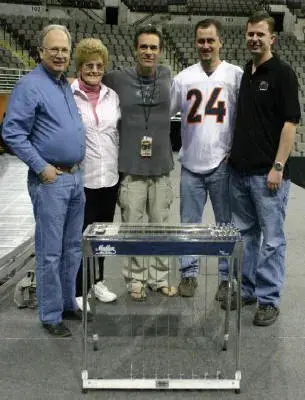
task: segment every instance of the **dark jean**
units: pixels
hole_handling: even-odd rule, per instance
[[[118,184],[110,187],[97,188],[99,189],[84,188],[86,200],[84,217],[83,232],[87,227],[87,226],[95,222],[112,222],[114,217],[116,203],[118,190]],[[104,257],[98,257],[98,272],[93,271],[94,275],[94,283],[104,280]],[[82,261],[76,277],[76,297],[82,296],[83,276],[83,265]],[[88,291],[89,291],[91,282],[90,281],[90,273],[87,274],[88,279],[87,284]]]
[[[289,193],[290,184],[290,180],[286,179],[282,180],[279,190],[275,191],[269,190],[267,186],[267,175],[257,175],[245,176],[233,171],[231,173],[231,196],[233,219],[234,223],[241,232],[243,240],[244,252],[244,256],[242,272],[242,293],[243,297],[257,297],[259,304],[272,304],[278,306],[280,299],[280,291],[283,284],[285,272],[285,258],[286,242],[284,232],[284,223]]]
[[[216,223],[220,224],[225,223],[231,223],[231,213],[229,201],[229,166],[224,160],[217,168],[210,173],[206,174],[199,174],[191,172],[182,166],[181,170],[180,193],[180,217],[182,223],[202,223],[202,218],[205,204],[209,195],[212,205]],[[181,277],[196,277],[199,272],[199,262],[197,257],[191,256],[183,256],[181,259]],[[221,280],[228,280],[228,262],[227,258],[223,257],[219,259],[219,274]]]
[[[28,176],[28,189],[32,202],[36,225],[35,230],[35,242],[38,308],[39,318],[43,323],[54,324],[61,322],[63,310],[74,310],[78,308],[75,299],[75,282],[82,255],[82,233],[85,199],[80,169],[73,173],[64,173],[57,176],[55,182],[49,184],[41,183],[37,175],[30,170]]]

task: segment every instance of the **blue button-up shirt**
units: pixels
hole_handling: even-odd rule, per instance
[[[81,162],[85,154],[85,130],[69,84],[65,77],[56,80],[43,66],[39,65],[19,81],[12,92],[8,105],[3,128],[3,138],[17,156],[27,164],[29,168],[38,174],[42,172],[48,163],[56,165],[57,164],[69,166]]]

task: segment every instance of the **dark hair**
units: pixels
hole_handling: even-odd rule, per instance
[[[221,22],[215,19],[211,18],[206,18],[208,19],[201,20],[196,24],[194,34],[195,32],[195,37],[198,29],[205,29],[211,26],[211,25],[215,26],[217,33],[217,34],[220,38],[222,34],[222,26]]]
[[[254,24],[258,23],[265,20],[268,25],[270,33],[273,34],[274,32],[275,26],[275,22],[274,18],[266,11],[264,10],[260,10],[255,12],[249,17],[246,27],[249,24]]]
[[[163,47],[163,38],[161,33],[154,25],[150,24],[148,25],[139,27],[136,32],[134,36],[134,45],[135,49],[137,49],[138,43],[138,39],[141,34],[152,34],[158,36],[159,40],[159,46],[161,51]]]

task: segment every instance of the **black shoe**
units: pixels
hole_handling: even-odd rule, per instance
[[[45,329],[53,336],[62,337],[67,337],[72,336],[72,334],[70,330],[61,322],[57,324],[50,324],[44,323],[42,324]]]
[[[268,326],[274,323],[279,315],[280,311],[277,307],[272,304],[259,304],[253,320],[253,324],[259,326]]]
[[[220,301],[225,301],[227,299],[228,285],[228,281],[221,281],[219,285],[218,289],[215,296],[215,300]]]
[[[68,320],[76,320],[81,321],[82,319],[82,314],[83,314],[81,309],[76,309],[78,310],[66,310],[62,312],[62,318]],[[88,321],[92,321],[93,317],[93,315],[91,312],[87,312],[87,319]]]
[[[197,278],[193,277],[185,277],[181,279],[181,280],[178,287],[178,292],[180,296],[185,297],[193,297],[195,293],[196,287],[197,289],[198,283]]]
[[[241,298],[241,307],[243,307],[249,305],[255,304],[257,303],[257,299],[254,297],[249,297],[247,298]],[[238,293],[234,292],[231,297],[230,310],[236,310],[237,308],[237,294]],[[228,309],[227,308],[227,302],[225,297],[225,300],[221,302],[221,308],[224,310]]]

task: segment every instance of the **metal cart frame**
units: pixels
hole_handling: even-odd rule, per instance
[[[241,380],[240,360],[241,308],[241,269],[243,253],[242,239],[239,233],[233,226],[217,226],[205,227],[193,224],[182,224],[178,226],[186,231],[181,235],[172,235],[166,231],[167,225],[157,225],[165,231],[164,235],[154,237],[144,233],[140,235],[129,235],[123,239],[118,233],[121,227],[126,228],[142,227],[145,232],[145,226],[153,229],[155,224],[141,225],[119,223],[107,224],[96,223],[87,227],[83,237],[83,362],[81,375],[82,383],[82,391],[85,392],[89,389],[121,389],[138,390],[149,389],[190,390],[216,389],[220,390],[229,389],[239,393]],[[177,379],[95,379],[88,376],[87,364],[88,360],[87,288],[88,266],[90,277],[93,277],[93,270],[95,262],[100,257],[117,256],[180,256],[185,255],[229,257],[229,280],[227,301],[224,323],[223,351],[227,349],[229,338],[229,328],[231,293],[234,279],[236,279],[237,305],[236,319],[235,376],[231,379]],[[93,321],[93,333],[92,337],[94,350],[97,350],[98,336],[94,326],[95,314],[95,305],[94,296],[92,296],[91,303],[94,316]],[[198,232],[196,236],[196,230],[204,230],[209,234],[202,237]],[[192,236],[188,236],[188,231],[192,232]]]

